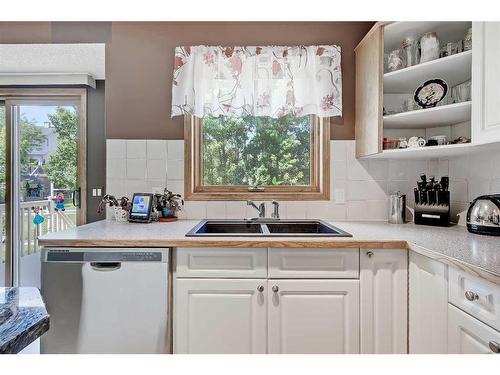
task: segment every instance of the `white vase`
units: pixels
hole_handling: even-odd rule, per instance
[[[434,32],[430,32],[423,35],[420,40],[420,51],[421,49],[420,63],[431,61],[435,59],[439,58],[440,47],[440,43],[436,33]]]

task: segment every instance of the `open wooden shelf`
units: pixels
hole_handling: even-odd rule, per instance
[[[472,54],[472,50],[471,50],[427,62],[384,74],[384,93],[414,93],[417,88],[427,80],[437,78],[442,79],[448,84],[448,95],[450,95],[452,87],[471,79]]]
[[[384,116],[383,119],[385,129],[414,129],[435,127],[452,125],[471,120],[471,113],[472,101],[467,102],[457,103],[430,108],[417,110]]]

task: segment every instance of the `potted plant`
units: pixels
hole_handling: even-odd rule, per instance
[[[177,212],[181,210],[184,202],[180,194],[175,194],[166,188],[165,187],[164,194],[156,194],[156,201],[157,211],[161,212],[161,216],[160,221],[173,221],[177,220]]]

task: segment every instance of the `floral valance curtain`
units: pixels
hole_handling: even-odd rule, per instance
[[[250,115],[255,116],[269,116],[275,118],[290,115],[298,117],[313,114],[321,117],[342,116],[341,52],[340,47],[333,45],[295,46],[232,47],[208,46],[176,47],[175,52],[175,61],[172,94],[172,117],[189,114],[201,117],[207,115],[216,116],[220,115],[238,117]]]

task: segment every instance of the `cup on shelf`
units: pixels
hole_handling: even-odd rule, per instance
[[[439,58],[440,54],[440,42],[438,37],[435,32],[428,32],[423,35],[420,39],[420,63],[431,61]]]
[[[451,96],[454,103],[459,103],[469,101],[471,100],[471,80],[467,81],[453,87],[452,89]]]
[[[405,67],[403,59],[401,55],[401,49],[397,49],[392,51],[388,54],[387,61],[387,70],[388,72],[392,72],[401,69]]]
[[[425,139],[415,136],[408,139],[407,146],[409,148],[417,148],[425,146],[426,142]]]
[[[444,145],[448,144],[448,140],[447,136],[443,135],[436,135],[438,136],[433,136],[429,138],[429,142],[431,141],[435,141],[436,145]]]

